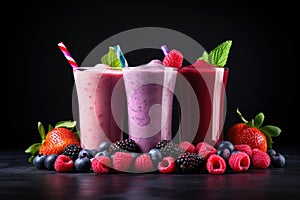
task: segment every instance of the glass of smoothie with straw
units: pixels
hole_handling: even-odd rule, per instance
[[[120,48],[118,44],[114,47],[109,47],[109,51],[101,59],[102,63],[92,67],[82,66],[78,68],[78,65],[73,63],[74,59],[70,55],[65,49],[61,49],[67,59],[73,68],[73,72],[78,104],[78,108],[79,120],[79,125],[80,141],[82,148],[93,149],[98,149],[100,143],[105,142],[105,141],[112,142],[122,139],[123,131],[123,118],[125,94],[122,69],[123,65],[128,64],[123,56],[120,60]]]

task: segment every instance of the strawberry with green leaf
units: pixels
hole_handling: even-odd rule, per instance
[[[76,125],[76,121],[62,121],[57,123],[53,128],[53,126],[49,124],[48,130],[47,134],[44,127],[42,123],[38,121],[38,130],[41,138],[41,142],[40,143],[36,143],[32,145],[25,150],[25,154],[26,153],[32,154],[28,161],[32,164],[34,157],[38,154],[43,154],[47,155],[54,154],[60,154],[64,152],[65,147],[71,144],[73,144],[80,145],[80,141],[78,132],[73,131]]]
[[[272,148],[272,144],[273,142],[272,137],[276,137],[280,135],[281,131],[279,127],[271,125],[264,125],[263,127],[264,118],[264,114],[261,112],[255,116],[255,118],[250,121],[246,120],[242,115],[240,111],[237,108],[237,112],[239,116],[243,122],[234,124],[234,125],[230,127],[227,133],[226,138],[227,140],[231,142],[235,145],[243,144],[247,144],[253,149],[258,149],[264,152],[266,152],[268,148]]]

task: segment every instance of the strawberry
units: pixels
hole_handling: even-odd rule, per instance
[[[164,57],[163,61],[163,65],[172,67],[177,68],[183,67],[182,66],[183,60],[183,56],[180,51],[174,49],[172,50]]]
[[[58,127],[53,129],[47,133],[45,140],[40,148],[39,153],[40,154],[50,155],[51,154],[60,154],[64,152],[65,147],[66,147],[69,145],[74,144],[79,146],[80,144],[78,139],[74,133],[70,130],[66,128],[62,127]]]
[[[76,123],[75,121],[62,121],[57,123],[54,127],[50,125],[49,126],[47,135],[46,133],[44,127],[41,122],[38,122],[38,127],[39,133],[41,137],[41,141],[40,143],[36,143],[32,145],[25,150],[25,153],[29,153],[32,155],[31,156],[28,161],[32,162],[35,155],[40,154],[50,155],[51,154],[62,154],[66,146],[70,145],[71,144],[80,145],[80,142],[79,137],[77,132],[73,132],[73,128],[75,127]]]
[[[227,139],[235,145],[245,144],[249,145],[252,149],[258,149],[264,152],[266,152],[268,148],[272,148],[272,137],[276,137],[280,135],[281,129],[275,126],[269,125],[262,126],[264,119],[264,114],[260,112],[260,113],[255,116],[255,118],[250,121],[250,122],[245,119],[239,111],[237,108],[237,112],[243,122],[234,124],[234,125],[230,127],[226,135]]]

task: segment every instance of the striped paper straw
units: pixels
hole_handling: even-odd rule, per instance
[[[72,57],[68,50],[65,46],[63,42],[60,42],[58,45],[58,46],[64,55],[65,57],[68,61],[72,68],[78,68],[78,66],[74,59]]]
[[[120,45],[116,45],[115,44],[114,49],[117,55],[120,60],[122,67],[128,67],[128,64],[122,51],[120,47]]]

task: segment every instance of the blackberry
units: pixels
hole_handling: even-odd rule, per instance
[[[170,156],[176,158],[181,154],[184,152],[177,144],[169,140],[162,140],[156,144],[155,148],[160,150],[162,157],[165,157]]]
[[[78,145],[75,144],[71,144],[66,147],[65,148],[63,154],[67,156],[73,160],[74,162],[78,157],[79,153],[82,149],[82,147]]]
[[[131,152],[136,152],[138,151],[138,147],[134,140],[127,138],[129,139],[119,140],[117,141],[112,143],[108,148],[108,152],[111,154],[115,154],[114,153],[119,151],[126,152],[124,151]]]
[[[182,154],[176,159],[176,166],[177,170],[181,173],[195,173],[200,172],[201,169],[204,165],[205,167],[205,160],[203,156],[196,153],[186,152]]]

